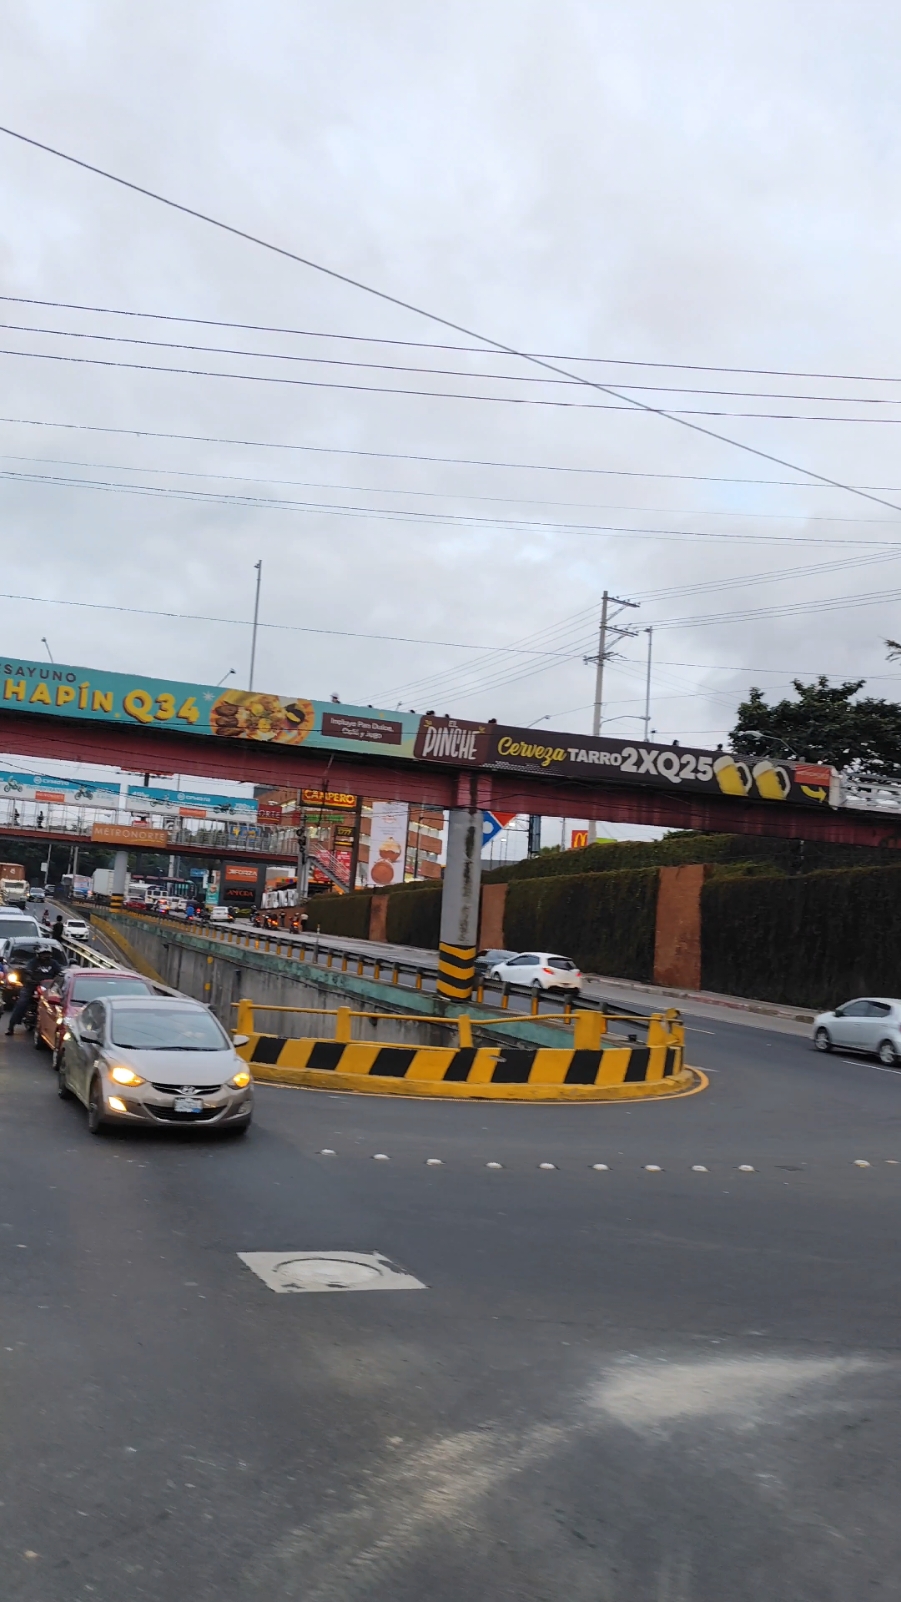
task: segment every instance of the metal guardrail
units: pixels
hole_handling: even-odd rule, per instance
[[[237,1013],[235,1034],[251,1036],[256,1032],[255,1017],[258,1012],[335,1018],[334,1042],[350,1043],[352,1039],[352,1020],[356,1018],[437,1025],[456,1030],[459,1048],[472,1048],[474,1023],[477,1030],[509,1025],[511,1019],[474,1020],[466,1015],[450,1018],[434,1018],[420,1014],[403,1014],[346,1008],[304,1007],[260,1003],[244,998],[230,1005]],[[637,1019],[632,1015],[597,1009],[580,1009],[574,1009],[567,1020],[552,1018],[547,1021],[572,1026],[575,1049],[599,1049],[613,1022],[634,1025],[638,1020],[646,1028],[646,1045],[684,1045],[684,1032],[679,1011],[672,1009]],[[629,1035],[627,1040],[634,1041],[636,1035]]]
[[[129,913],[130,916],[151,918],[161,930],[173,924],[218,945],[283,957],[334,972],[348,973],[403,989],[423,990],[425,979],[437,978],[437,952],[434,965],[411,962],[334,946],[322,947],[317,937],[293,935],[289,940],[270,931],[244,929],[175,917],[156,917],[150,913]],[[577,995],[559,998],[544,990],[535,992],[531,986],[504,983],[483,977],[478,980],[472,999],[478,1005],[495,1005],[512,1017],[537,1017],[569,1023],[574,1011],[602,1013],[631,1020],[633,1024],[645,1024],[649,1014],[611,1012],[604,1000]],[[529,1001],[529,1012],[510,1012],[510,997],[521,997]]]

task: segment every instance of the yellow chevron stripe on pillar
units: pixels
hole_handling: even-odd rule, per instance
[[[437,993],[453,1000],[468,1000],[472,994],[475,972],[476,947],[462,947],[441,943],[439,947],[438,977],[437,986]]]

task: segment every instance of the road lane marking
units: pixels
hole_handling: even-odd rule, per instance
[[[425,1284],[378,1252],[319,1251],[240,1253],[236,1255],[272,1291],[280,1294],[391,1290],[417,1290],[427,1288]]]

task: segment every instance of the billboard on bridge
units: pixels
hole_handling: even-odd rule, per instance
[[[547,732],[408,713],[171,681],[10,658],[0,665],[0,711],[26,711],[37,716],[139,726],[227,740],[235,739],[424,762],[587,782],[598,781],[814,806],[829,805],[832,770],[819,764],[747,759],[738,754],[618,738]]]
[[[416,714],[314,701],[298,696],[282,696],[108,672],[60,664],[9,659],[0,668],[3,683],[0,710],[26,711],[46,717],[140,726],[197,735],[291,745],[301,745],[358,754],[367,750],[388,756],[411,756],[420,720]]]
[[[419,760],[583,781],[600,780],[701,793],[813,805],[828,805],[832,772],[828,766],[747,758],[717,749],[713,751],[620,738],[596,737],[512,728],[489,722],[478,724],[447,718],[422,718],[414,749]]]

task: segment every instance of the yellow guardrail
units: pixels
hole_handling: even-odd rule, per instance
[[[235,1006],[238,1049],[259,1079],[308,1087],[377,1091],[385,1093],[523,1100],[621,1099],[684,1092],[703,1087],[707,1080],[684,1065],[684,1028],[675,1010],[647,1018],[644,1045],[609,1034],[608,1023],[623,1021],[634,1027],[636,1019],[630,1015],[577,1012],[572,1021],[572,1044],[558,1046],[536,1046],[512,1040],[489,1046],[473,1044],[473,1020],[467,1016],[451,1019],[360,1011],[342,1007],[333,1009],[268,1006],[243,997]],[[456,1041],[444,1047],[353,1040],[353,1019],[407,1021],[443,1026],[456,1031]],[[264,1033],[256,1027],[256,1012],[335,1017],[334,1033],[328,1038]],[[506,1020],[475,1020],[478,1031],[509,1024]]]

